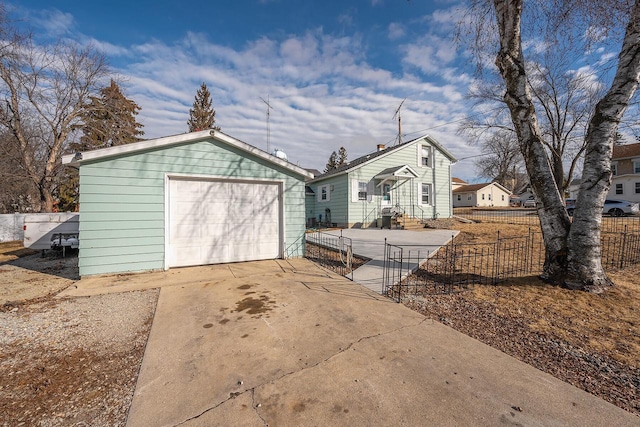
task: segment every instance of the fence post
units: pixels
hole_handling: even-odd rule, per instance
[[[388,267],[388,254],[387,239],[385,236],[384,243],[383,265],[383,277],[382,290],[382,294],[385,295],[388,281],[389,268]]]
[[[624,228],[623,239],[621,247],[620,263],[619,267],[621,270],[624,266],[624,263],[626,251],[625,249],[626,245],[627,237],[627,226],[625,223]]]
[[[497,283],[500,273],[499,274],[500,263],[500,232],[498,229],[497,235],[497,239],[495,251],[495,269],[492,281],[492,285],[498,284]]]

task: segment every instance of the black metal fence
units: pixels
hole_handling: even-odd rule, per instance
[[[463,218],[477,222],[500,223],[532,226],[530,227],[539,226],[539,219],[536,209],[516,208],[503,208],[453,208],[454,215]],[[640,232],[640,216],[627,216],[619,217],[603,215],[602,220],[602,231],[607,232],[621,232],[625,230],[636,232]]]
[[[411,251],[411,247],[386,244],[385,249],[383,280],[383,290],[386,295],[399,302],[405,296],[455,292],[476,284],[495,285],[510,278],[538,275],[542,272],[544,261],[544,246],[541,233],[529,230],[525,236],[502,238],[499,233],[495,242],[485,243],[456,243],[454,239],[425,260],[425,256]],[[618,269],[640,263],[640,232],[630,232],[626,227],[624,232],[603,232],[601,243],[603,268],[611,270]]]
[[[316,231],[306,234],[305,257],[343,276],[349,276],[353,280],[353,251],[351,239],[346,237],[333,235],[325,232]]]

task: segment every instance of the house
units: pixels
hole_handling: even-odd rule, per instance
[[[453,207],[485,207],[492,206],[509,207],[511,192],[506,188],[495,181],[490,183],[469,184],[457,186],[453,191]]]
[[[608,199],[627,200],[636,202],[640,202],[640,143],[633,143],[635,144],[614,145],[612,157],[612,170],[613,174],[611,186],[607,197]]]
[[[218,131],[206,130],[64,156],[62,163],[80,168],[80,240],[79,267],[81,276],[132,271],[160,270],[175,267],[301,256],[304,250],[305,216],[305,178],[311,178],[311,174],[295,165]]]
[[[468,184],[467,182],[461,179],[456,177],[452,177],[452,190],[454,190],[459,187]]]
[[[314,197],[309,198],[307,208],[308,222],[326,224],[344,227],[363,227],[376,226],[384,213],[388,213],[391,209],[406,216],[420,219],[447,218],[452,215],[451,200],[451,176],[450,167],[457,159],[433,138],[425,135],[410,141],[389,147],[379,144],[376,151],[358,158],[312,179],[307,184],[314,193]]]

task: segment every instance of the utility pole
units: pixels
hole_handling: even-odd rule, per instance
[[[269,94],[268,97],[266,101],[261,97],[260,98],[266,105],[266,119],[267,141],[267,152],[270,153],[270,110],[274,108],[270,105],[269,98]]]
[[[404,98],[397,109],[392,119],[394,121],[397,115],[398,121],[398,132],[397,145],[402,144],[402,130],[401,119],[401,115],[400,111],[403,104],[406,100],[406,98]]]

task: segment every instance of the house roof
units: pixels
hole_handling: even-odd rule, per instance
[[[507,193],[511,195],[511,191],[510,191],[498,183],[496,182],[491,182],[487,183],[471,184],[461,186],[457,188],[452,190],[452,193],[461,193],[476,192],[480,190],[489,186],[493,185],[497,187]]]
[[[347,173],[364,165],[376,159],[387,155],[401,148],[403,148],[416,142],[422,139],[426,140],[439,150],[453,162],[457,161],[455,157],[434,139],[428,135],[424,135],[401,144],[385,148],[384,150],[377,151],[360,157],[350,161],[339,167],[330,171],[315,177],[312,181],[316,181],[340,174]]]
[[[467,184],[467,182],[461,179],[456,177],[452,177],[452,182],[458,184]]]
[[[635,144],[614,145],[613,148],[612,160],[617,160],[629,158],[640,157],[640,143],[633,143]]]
[[[66,164],[77,167],[86,162],[105,159],[126,154],[132,154],[158,148],[169,147],[175,145],[212,139],[221,142],[298,174],[306,178],[313,178],[313,174],[285,160],[281,159],[255,147],[221,132],[217,130],[207,130],[203,131],[175,135],[156,139],[155,139],[101,149],[89,151],[63,156],[63,164]]]
[[[318,170],[313,168],[303,168],[308,172],[309,172],[315,176],[318,176],[322,174],[323,173]]]

